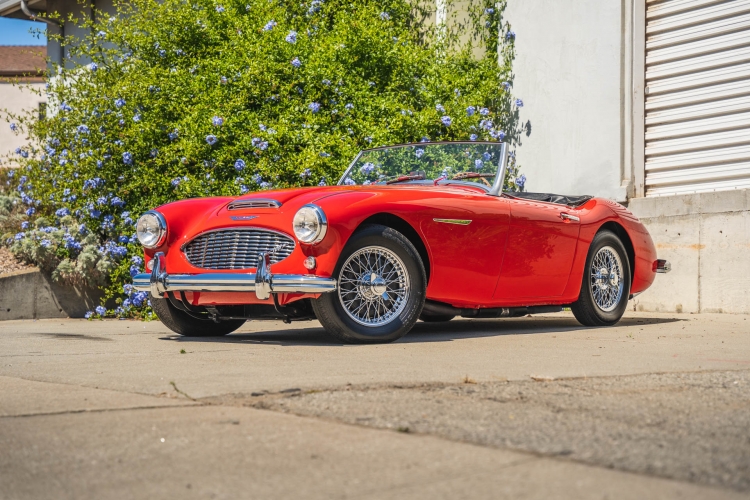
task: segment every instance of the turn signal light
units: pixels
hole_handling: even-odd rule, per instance
[[[305,268],[311,271],[315,269],[317,264],[314,256],[309,256],[304,260],[303,264]]]

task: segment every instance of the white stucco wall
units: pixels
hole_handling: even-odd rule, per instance
[[[28,84],[14,85],[7,83],[0,83],[0,109],[6,109],[10,112],[15,113],[19,113],[23,110],[31,110],[38,112],[40,102],[46,102],[46,97],[38,95],[24,88]],[[7,159],[5,157],[17,148],[26,144],[27,140],[23,134],[16,135],[10,129],[9,124],[3,120],[0,123],[0,162],[7,164],[10,159],[10,164],[15,164],[14,157]],[[43,90],[45,84],[41,83],[32,83],[31,86],[38,90]]]
[[[530,135],[522,134],[522,145],[517,148],[518,161],[528,179],[525,190],[577,195],[590,194],[624,201],[626,190],[621,187],[621,87],[622,3],[614,0],[509,0],[505,15],[516,35],[517,56],[514,65],[515,76],[513,93],[525,102],[520,114],[522,122],[530,121]]]

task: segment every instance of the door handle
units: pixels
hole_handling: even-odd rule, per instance
[[[572,221],[579,222],[580,218],[576,216],[563,212],[560,213],[560,218],[565,222]]]

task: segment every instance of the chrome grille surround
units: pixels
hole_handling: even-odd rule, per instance
[[[225,228],[206,232],[199,235],[183,245],[182,249],[191,265],[204,269],[243,269],[256,268],[258,261],[258,256],[262,253],[270,254],[272,264],[279,262],[291,254],[295,246],[295,240],[285,234],[270,230],[253,227],[241,227],[237,228]]]

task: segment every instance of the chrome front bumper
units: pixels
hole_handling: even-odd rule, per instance
[[[259,299],[264,300],[269,298],[272,293],[324,293],[336,290],[336,280],[329,278],[312,275],[273,275],[270,271],[270,255],[264,253],[260,255],[256,274],[241,274],[219,273],[169,275],[166,271],[164,263],[164,254],[160,252],[153,257],[154,262],[151,274],[139,274],[134,277],[133,282],[134,288],[140,291],[150,291],[153,296],[159,298],[166,292],[250,292],[254,291]]]

